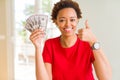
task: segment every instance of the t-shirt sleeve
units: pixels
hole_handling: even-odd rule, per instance
[[[94,54],[92,49],[90,45],[89,44],[88,42],[88,46],[89,52],[90,62],[94,62],[95,60]]]
[[[51,46],[50,42],[51,44],[50,40],[47,40],[45,43],[43,50],[43,53],[42,54],[44,62],[52,63],[52,51]]]
[[[94,63],[95,59],[92,49],[90,47],[90,59],[92,63],[93,61]]]

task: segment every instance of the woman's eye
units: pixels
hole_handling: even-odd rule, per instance
[[[59,20],[59,22],[63,22],[65,20]]]
[[[72,22],[76,20],[75,19],[71,19]]]

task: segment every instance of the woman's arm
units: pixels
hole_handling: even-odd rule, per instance
[[[103,49],[99,49],[97,50],[93,50],[94,55],[95,59],[95,61],[93,63],[95,70],[97,76],[99,80],[112,80],[112,72],[111,67],[108,60],[107,59],[103,51],[101,50]]]
[[[46,69],[48,73],[50,80],[52,80],[52,67],[50,63],[45,63]]]
[[[95,56],[95,61],[93,63],[95,70],[97,76],[99,80],[111,80],[112,78],[112,74],[111,67],[108,60],[107,59],[103,51],[102,52],[102,48],[95,50],[93,50],[94,58]],[[82,40],[89,42],[90,46],[91,46],[96,42],[98,41],[94,34],[92,33],[91,29],[88,24],[87,19],[85,23],[85,28],[79,30],[78,33],[79,38]]]
[[[51,73],[51,64],[47,63],[45,63],[43,62],[43,58],[40,52],[42,52],[38,49],[36,49],[35,59],[36,69],[36,76],[37,80],[52,80]]]
[[[36,73],[36,79],[39,80],[52,80],[52,79],[51,75],[50,77],[51,73],[50,70],[51,72],[50,68],[51,70],[51,65],[50,64],[46,64],[44,63],[42,55],[43,47],[42,45],[44,45],[43,41],[45,34],[43,30],[41,29],[36,29],[38,30],[33,31],[31,35],[30,34],[30,39],[35,47],[35,59]]]

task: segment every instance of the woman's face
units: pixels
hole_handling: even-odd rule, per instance
[[[72,8],[63,8],[65,9],[61,9],[58,14],[56,21],[55,21],[57,25],[63,36],[70,36],[75,34],[76,28],[78,21],[77,15],[74,9]]]

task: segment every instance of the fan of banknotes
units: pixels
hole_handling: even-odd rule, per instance
[[[47,15],[35,14],[27,18],[25,28],[29,31],[31,32],[35,30],[36,29],[37,29],[41,28],[46,29],[47,25],[48,17]]]

